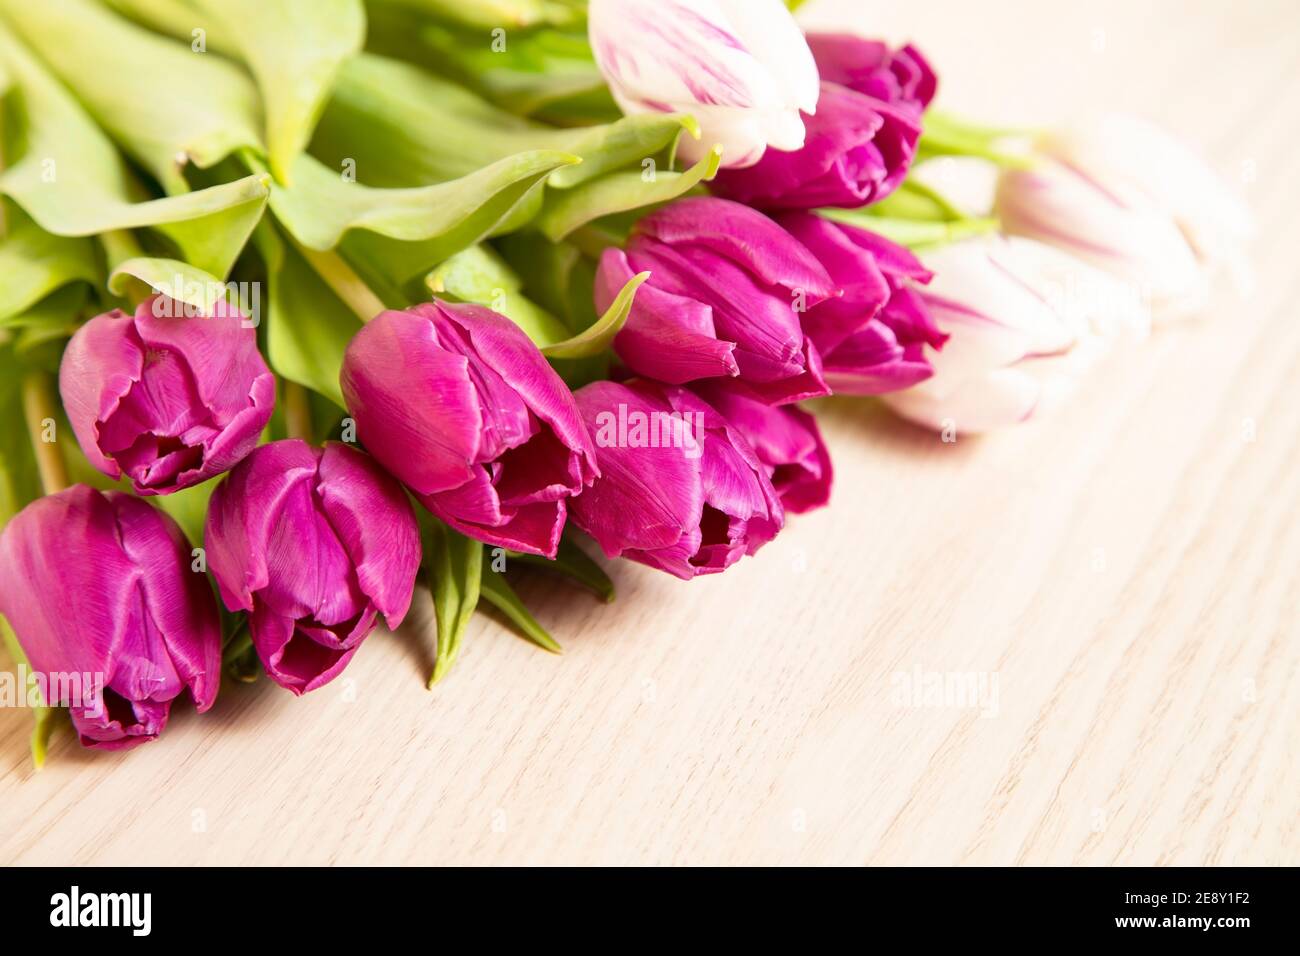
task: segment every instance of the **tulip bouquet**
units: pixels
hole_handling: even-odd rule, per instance
[[[853,35],[805,34],[778,0],[0,0],[0,403],[27,427],[0,432],[0,623],[37,710],[36,759],[62,712],[84,746],[117,750],[156,738],[183,691],[207,711],[225,679],[265,679],[302,695],[338,677],[379,622],[397,628],[420,581],[433,591],[437,682],[453,664],[472,612],[486,601],[539,646],[559,647],[507,583],[506,567],[540,565],[610,600],[614,586],[590,547],[688,579],[723,571],[775,538],[790,515],[827,505],[833,477],[829,450],[803,401],[827,395],[878,396],[902,417],[950,435],[1019,423],[1059,400],[1106,349],[1201,307],[1220,266],[1236,267],[1249,222],[1207,169],[1170,138],[1137,120],[1112,118],[1035,136],[1031,145],[933,111],[937,74],[920,50]],[[947,199],[929,171],[953,160],[985,164],[998,178],[985,209]]]

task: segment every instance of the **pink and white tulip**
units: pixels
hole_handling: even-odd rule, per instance
[[[1004,170],[999,181],[995,208],[1007,232],[1050,243],[1105,270],[1142,291],[1156,320],[1177,320],[1204,308],[1217,273],[1227,269],[1241,288],[1249,283],[1243,248],[1251,230],[1249,213],[1217,175],[1198,157],[1160,129],[1132,116],[1108,115],[1043,135],[1035,146],[1041,159],[1033,168]]]
[[[935,278],[922,294],[932,318],[949,338],[941,350],[929,356],[934,375],[908,389],[883,396],[887,404],[905,419],[943,431],[978,432],[1022,422],[1066,398],[1085,371],[1115,344],[1140,340],[1150,327],[1150,312],[1132,287],[1054,248],[1025,239],[991,236],[950,245],[924,257]]]
[[[692,162],[719,143],[723,148],[722,161],[726,167],[745,167],[758,161],[768,147],[794,151],[804,144],[805,128],[799,112],[815,113],[820,92],[817,66],[800,30],[782,0],[590,0],[588,33],[596,61],[624,113],[675,112],[692,114],[703,129],[701,141],[684,138],[680,152]]]

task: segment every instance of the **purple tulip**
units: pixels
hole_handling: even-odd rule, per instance
[[[857,208],[887,198],[905,178],[915,156],[921,132],[921,115],[936,91],[936,77],[923,56],[910,45],[892,53],[885,44],[845,35],[815,34],[808,37],[823,83],[816,114],[803,116],[806,132],[804,146],[791,152],[770,148],[755,165],[740,169],[723,169],[712,183],[713,192],[756,207],[768,209],[810,209],[826,206]]]
[[[257,349],[256,332],[236,309],[220,301],[210,316],[187,315],[188,307],[160,295],[140,303],[132,317],[116,309],[89,320],[69,341],[60,368],[60,392],[73,430],[90,463],[114,480],[125,473],[139,495],[167,494],[200,483],[229,469],[251,451],[274,409],[275,381]]]
[[[683,579],[720,572],[772,539],[784,524],[784,511],[763,465],[743,436],[708,404],[684,388],[637,380],[623,384],[603,380],[584,387],[575,396],[585,422],[595,436],[601,476],[571,504],[574,523],[594,538],[609,557],[624,557],[665,571]]]
[[[220,682],[221,630],[216,604],[205,575],[192,569],[191,547],[173,520],[147,503],[122,492],[102,492],[80,484],[32,502],[11,521],[0,538],[0,610],[10,622],[39,680],[47,704],[66,705],[83,746],[117,750],[155,739],[165,727],[173,700],[188,688],[200,713],[212,707]]]
[[[777,220],[821,261],[844,295],[815,306],[804,316],[804,327],[822,355],[825,379],[835,393],[873,395],[908,388],[934,373],[925,348],[940,349],[947,338],[933,319],[925,302],[912,285],[931,281],[931,274],[910,251],[866,230],[800,211],[780,215]]]
[[[806,39],[813,54],[822,80],[842,86],[884,102],[910,109],[919,114],[930,104],[938,88],[936,75],[920,51],[909,44],[897,50],[892,50],[882,42],[846,34],[809,33]]]
[[[885,198],[903,181],[914,157],[921,130],[919,117],[910,111],[831,83],[823,83],[816,115],[804,115],[806,138],[803,148],[790,152],[770,148],[752,167],[721,170],[710,186],[716,194],[756,207],[766,209],[809,209],[827,206],[857,208]]]
[[[567,514],[566,500],[590,484],[597,474],[595,452],[569,390],[528,337],[510,320],[483,307],[433,302],[404,311],[382,313],[359,331],[347,349],[341,379],[343,392],[365,446],[392,474],[402,480],[431,512],[459,532],[494,545],[554,558]]]
[[[813,416],[794,406],[774,407],[746,396],[722,384],[707,383],[695,391],[723,416],[729,424],[747,440],[764,466],[786,512],[803,513],[829,504],[833,476],[833,470],[828,450]]]
[[[413,511],[402,487],[365,453],[334,441],[319,449],[295,438],[260,446],[232,471],[212,495],[205,532],[208,560],[227,608],[249,612],[252,641],[271,679],[298,695],[326,684],[343,670],[383,613],[390,629],[398,626],[409,606],[420,559],[419,535]]]
[[[733,378],[765,402],[780,404],[827,393],[819,356],[801,327],[800,311],[839,293],[818,260],[771,219],[740,204],[702,196],[677,201],[641,220],[625,252],[611,248],[602,256],[594,288],[597,307],[605,310],[629,278],[644,270],[652,276],[639,288],[627,323],[615,339],[614,348],[623,362],[637,374],[675,384],[710,378]]]

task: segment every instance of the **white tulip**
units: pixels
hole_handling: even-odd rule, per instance
[[[939,352],[930,356],[935,375],[908,389],[883,398],[901,416],[930,428],[977,432],[1021,422],[1065,399],[1088,368],[1119,341],[1139,342],[1149,331],[1150,313],[1133,288],[1061,251],[1027,239],[992,236],[949,245],[922,258],[935,275],[923,294],[938,325],[951,337]]]
[[[1160,129],[1133,117],[1111,114],[1044,135],[1036,145],[1043,160],[1033,169],[1005,171],[999,181],[996,208],[1007,232],[1037,239],[1063,248],[1143,290],[1157,320],[1175,320],[1195,313],[1205,307],[1216,274],[1227,269],[1243,290],[1249,285],[1244,248],[1251,229],[1249,212],[1205,163]]]
[[[589,37],[599,67],[621,109],[628,114],[647,112],[690,112],[702,126],[700,142],[684,136],[680,153],[691,162],[716,145],[723,146],[722,166],[744,167],[757,163],[768,146],[789,151],[803,146],[805,131],[800,112],[815,113],[819,92],[819,73],[802,33],[782,0],[590,0]]]

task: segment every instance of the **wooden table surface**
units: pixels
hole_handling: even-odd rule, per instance
[[[1155,118],[1198,146],[1246,195],[1257,215],[1258,288],[1248,301],[1225,289],[1202,321],[1169,330],[1109,362],[1056,417],[1000,434],[945,444],[865,401],[829,400],[819,409],[839,474],[832,508],[796,519],[764,552],[724,575],[687,584],[630,564],[613,569],[620,593],[612,607],[536,576],[520,589],[567,649],[559,658],[536,650],[487,617],[476,618],[454,673],[431,693],[423,688],[432,648],[427,595],[398,635],[374,634],[341,680],[300,700],[267,683],[227,686],[208,716],[180,706],[162,740],[122,755],[83,752],[63,735],[40,773],[28,763],[26,711],[0,709],[0,861],[26,863],[368,863],[1269,864],[1300,862],[1300,278],[1300,185],[1295,154],[1300,147],[1300,14],[1293,1],[913,2],[811,4],[805,19],[919,42],[942,71],[941,103],[986,119],[1046,123],[1085,106],[1116,106]],[[969,703],[953,693],[962,680],[984,693]],[[949,695],[920,693],[946,679]]]

